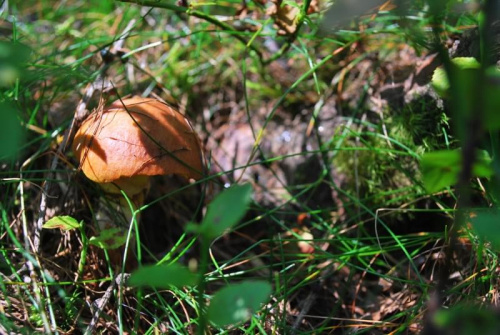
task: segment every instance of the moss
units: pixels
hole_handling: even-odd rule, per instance
[[[414,199],[416,195],[421,192],[419,166],[417,157],[425,152],[446,147],[444,128],[448,133],[448,119],[442,110],[436,107],[436,101],[425,96],[405,105],[402,109],[385,111],[385,123],[376,125],[370,125],[372,129],[362,126],[357,126],[357,130],[344,139],[344,145],[332,161],[338,172],[344,176],[344,189],[359,198],[364,199],[364,203],[373,208],[401,205]]]

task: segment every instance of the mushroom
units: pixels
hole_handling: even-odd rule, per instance
[[[178,175],[188,180],[192,179],[199,180],[203,175],[204,165],[200,142],[190,122],[179,112],[163,102],[150,98],[133,97],[114,102],[103,110],[92,113],[82,124],[75,135],[72,147],[73,151],[80,162],[81,169],[87,178],[99,184],[106,194],[108,200],[118,203],[127,220],[131,220],[131,213],[128,204],[121,194],[122,190],[138,208],[142,205],[150,184],[150,177],[157,175]],[[101,229],[116,227],[116,223],[99,223]]]

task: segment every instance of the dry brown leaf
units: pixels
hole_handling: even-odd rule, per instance
[[[272,0],[272,5],[267,9],[266,14],[274,18],[275,25],[279,28],[278,33],[283,35],[296,33],[295,32],[297,28],[297,23],[296,18],[299,12],[299,9],[286,4],[283,6],[281,6],[281,0]]]

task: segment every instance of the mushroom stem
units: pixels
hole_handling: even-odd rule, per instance
[[[140,194],[129,198],[129,201],[121,194],[106,194],[99,200],[98,210],[96,214],[96,220],[98,225],[101,230],[118,227],[128,227],[131,222],[133,216],[133,212],[141,207],[144,202],[144,195]],[[136,217],[139,222],[140,216],[141,215],[137,213]],[[132,204],[132,207],[129,205]]]
[[[101,231],[109,229],[118,228],[121,230],[120,234],[125,234],[130,229],[135,230],[135,226],[129,227],[134,224],[132,221],[134,217],[134,212],[144,204],[146,194],[149,189],[149,179],[146,187],[142,188],[142,191],[131,196],[125,191],[125,196],[121,193],[115,193],[116,187],[111,188],[109,184],[102,187],[105,193],[99,200],[98,209],[95,216],[98,227]],[[114,266],[122,266],[125,260],[125,269],[128,273],[137,267],[138,261],[136,254],[136,244],[135,234],[133,234],[126,252],[126,262],[125,259],[125,244],[115,249],[108,250],[108,254],[111,262]],[[141,214],[137,213],[135,216],[136,222],[140,224]]]

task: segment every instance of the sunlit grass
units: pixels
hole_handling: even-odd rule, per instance
[[[96,199],[101,193],[78,172],[78,165],[69,147],[58,157],[61,141],[70,128],[76,107],[92,82],[108,91],[95,93],[86,108],[95,109],[101,96],[110,102],[128,94],[159,97],[175,105],[192,120],[207,150],[210,173],[205,179],[179,190],[158,187],[138,213],[152,215],[168,236],[168,245],[161,255],[144,249],[143,258],[163,264],[178,262],[197,268],[198,246],[195,237],[182,231],[185,223],[165,214],[188,205],[175,201],[177,195],[207,185],[206,198],[195,203],[196,211],[187,221],[197,221],[195,216],[234,175],[249,170],[256,198],[250,213],[233,231],[215,240],[211,246],[206,298],[222,286],[245,279],[264,279],[273,285],[274,292],[268,304],[248,322],[226,330],[213,328],[213,333],[323,333],[418,332],[433,288],[446,226],[454,215],[455,195],[452,190],[433,196],[427,194],[420,180],[418,164],[423,151],[449,147],[447,116],[423,103],[400,111],[387,108],[378,114],[369,109],[376,82],[402,49],[412,48],[423,54],[430,47],[428,14],[416,5],[403,14],[389,9],[360,18],[355,24],[325,30],[319,20],[324,13],[307,14],[297,35],[282,36],[266,10],[270,5],[250,0],[246,8],[237,0],[212,3],[193,3],[189,9],[167,0],[163,9],[111,1],[33,1],[13,4],[0,15],[0,20],[12,23],[12,32],[0,39],[20,42],[32,48],[32,56],[26,77],[0,91],[0,101],[14,101],[27,136],[17,159],[0,163],[0,322],[6,331],[84,332],[95,315],[96,305],[109,289],[110,295],[93,331],[101,331],[111,323],[110,331],[194,333],[200,315],[196,289],[138,290],[114,281],[120,269],[114,268],[102,251],[88,249],[85,271],[76,276],[83,243],[78,233],[42,231],[41,248],[34,254],[32,245],[43,194],[49,204],[44,219],[57,215],[71,215],[85,221],[85,233],[95,234]],[[495,289],[497,255],[479,244],[469,230],[462,231],[464,252],[475,267],[467,267],[448,293],[450,302],[493,298],[489,292]],[[250,145],[243,162],[220,171],[214,153],[234,125],[250,125]],[[120,38],[129,24],[130,31],[104,74],[101,54]],[[460,15],[446,29],[456,32],[474,22],[469,15]],[[318,166],[294,175],[285,169],[313,158]],[[267,148],[281,139],[283,143],[279,153]],[[320,203],[318,193],[334,200]],[[138,245],[148,245],[145,237],[139,236]],[[56,169],[49,167],[57,156]],[[425,123],[432,116],[432,128]],[[306,144],[291,147],[301,140]]]

